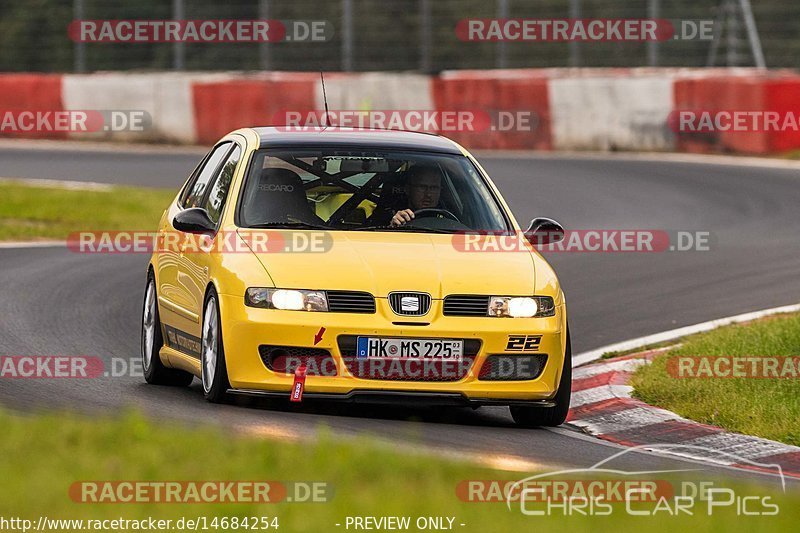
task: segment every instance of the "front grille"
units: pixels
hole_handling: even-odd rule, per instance
[[[444,298],[443,313],[446,316],[488,316],[489,296],[473,295],[451,295]]]
[[[391,309],[395,314],[405,316],[422,316],[428,313],[431,305],[431,297],[428,293],[410,292],[391,292],[388,297]]]
[[[390,381],[411,381],[446,382],[459,381],[468,375],[481,346],[481,341],[477,339],[464,339],[464,353],[462,362],[433,360],[367,359],[358,359],[356,354],[357,336],[351,335],[340,335],[338,339],[339,349],[343,360],[350,374],[357,378]]]
[[[544,354],[518,355],[517,354],[498,354],[488,356],[481,367],[478,378],[484,381],[522,381],[533,380],[539,377],[544,369],[548,356]]]
[[[306,375],[327,376],[337,376],[337,371],[335,361],[328,350],[317,348],[287,346],[261,345],[259,349],[259,354],[265,366],[270,370],[277,373],[292,374],[301,366],[306,366]]]
[[[371,314],[376,312],[375,298],[371,294],[366,292],[344,291],[326,291],[328,303],[328,308],[330,312],[356,313],[364,313]]]

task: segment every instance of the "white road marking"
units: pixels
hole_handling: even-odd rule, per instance
[[[564,426],[541,428],[547,431],[569,438],[590,442],[596,445],[618,450],[622,450],[631,448],[615,442],[598,439],[596,436],[584,433],[579,430],[569,428],[573,423],[567,422]],[[695,457],[688,454],[672,451],[669,452],[662,448],[648,448],[644,447],[631,452],[644,455],[665,456],[678,456],[682,461],[707,467],[711,461],[704,458]],[[747,471],[748,475],[770,478],[785,479],[778,472],[768,471]],[[733,467],[725,464],[717,463],[713,467],[737,473],[742,473],[741,467]],[[795,478],[788,478],[789,482],[796,483]]]
[[[0,184],[21,185],[30,187],[49,188],[72,190],[109,191],[113,189],[112,185],[103,183],[87,181],[58,180],[50,179],[28,178],[0,177]]]
[[[800,304],[790,305],[751,312],[692,325],[609,345],[585,352],[573,356],[573,367],[581,365],[597,360],[604,354],[608,352],[626,351],[643,347],[649,345],[674,340],[689,335],[714,329],[729,324],[751,321],[763,317],[783,313],[788,313],[800,311]]]
[[[23,242],[0,242],[0,249],[14,249],[37,248],[62,247],[66,246],[66,241],[25,241]]]
[[[583,419],[571,420],[570,424],[581,427],[592,433],[603,434],[609,434],[627,430],[674,420],[683,420],[679,415],[662,409],[645,407],[635,407],[608,414],[599,414]]]
[[[589,151],[561,151],[555,152],[495,150],[491,151],[477,150],[470,151],[479,159],[536,159],[555,160],[562,159],[585,160],[630,161],[638,161],[662,163],[680,163],[725,166],[789,169],[800,169],[800,161],[780,158],[766,158],[712,154],[694,154],[663,152],[611,152]]]
[[[589,404],[619,398],[628,398],[634,387],[627,385],[606,385],[575,392],[573,392],[570,403],[570,407],[574,408]]]
[[[617,361],[612,361],[605,363],[578,368],[573,370],[573,380],[587,378],[614,371],[617,372],[631,372],[639,367],[648,363],[646,359],[628,359]]]
[[[109,141],[72,141],[37,139],[0,139],[0,150],[7,149],[55,151],[84,152],[101,152],[155,154],[196,155],[201,156],[207,152],[209,148],[194,145],[190,146],[164,143],[159,144],[137,143],[129,143]]]
[[[757,437],[732,433],[719,433],[701,437],[684,442],[683,444],[704,447],[729,453],[747,459],[751,460],[783,453],[800,452],[800,448],[780,443]]]

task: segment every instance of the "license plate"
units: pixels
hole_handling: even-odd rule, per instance
[[[384,338],[376,337],[357,337],[357,359],[391,359],[461,361],[463,357],[463,340],[439,339]]]

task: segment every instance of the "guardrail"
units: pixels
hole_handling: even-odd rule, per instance
[[[407,118],[446,113],[476,114],[487,118],[477,126],[472,122],[446,127],[434,119],[432,128],[470,148],[491,149],[726,152],[749,154],[771,154],[800,148],[800,130],[793,105],[800,100],[800,75],[794,72],[753,69],[543,69],[447,71],[435,76],[412,73],[331,73],[325,78],[330,118],[358,115],[381,115],[389,126],[407,126]],[[208,144],[230,131],[243,126],[285,125],[287,116],[318,117],[325,111],[319,74],[302,72],[246,73],[167,72],[161,73],[130,72],[80,75],[0,74],[0,137],[79,139]],[[101,112],[94,128],[56,127],[45,114],[61,112]],[[136,128],[133,123],[105,124],[110,112],[120,116],[137,112],[148,118]],[[398,114],[400,121],[391,123],[392,114]]]

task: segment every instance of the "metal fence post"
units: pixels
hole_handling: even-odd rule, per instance
[[[353,71],[353,25],[352,0],[342,0],[342,57],[341,59],[343,71]]]
[[[507,51],[507,41],[500,39],[497,44],[496,50],[495,67],[498,68],[508,68]],[[498,19],[505,19],[509,18],[509,0],[497,0],[496,10]]]
[[[183,42],[175,42],[173,45],[173,66],[174,70],[183,70],[185,67],[185,46]],[[184,0],[173,0],[172,9],[172,16],[173,20],[183,20],[185,17],[184,4]]]
[[[650,40],[647,44],[648,65],[652,67],[658,66],[659,62],[659,42],[655,40]],[[649,0],[648,5],[647,17],[650,19],[658,19],[660,11],[660,0]]]
[[[259,46],[259,51],[260,65],[261,69],[266,71],[271,69],[271,47],[269,42],[262,42]],[[258,13],[258,19],[267,20],[270,18],[270,4],[269,0],[259,0]],[[269,35],[273,34],[270,30]]]
[[[570,41],[569,46],[569,65],[573,67],[578,67],[582,65],[580,43],[576,41]],[[569,7],[569,15],[571,19],[581,19],[581,0],[570,0]]]
[[[73,46],[74,54],[74,71],[78,73],[85,73],[87,69],[86,60],[86,45],[82,42],[76,41]],[[84,0],[74,0],[73,5],[73,20],[84,20]]]
[[[420,59],[419,68],[422,73],[429,73],[432,69],[432,61],[431,57],[432,45],[432,23],[431,4],[430,0],[420,0]]]
[[[759,35],[756,26],[751,7],[750,0],[740,0],[740,4],[747,32],[753,58],[757,67],[762,68],[766,68],[765,60],[762,49]]]
[[[727,19],[728,29],[726,43],[726,63],[728,67],[738,66],[739,62],[739,56],[738,52],[740,39],[739,36],[739,20],[736,12],[739,7],[733,1],[728,0],[727,5]]]

